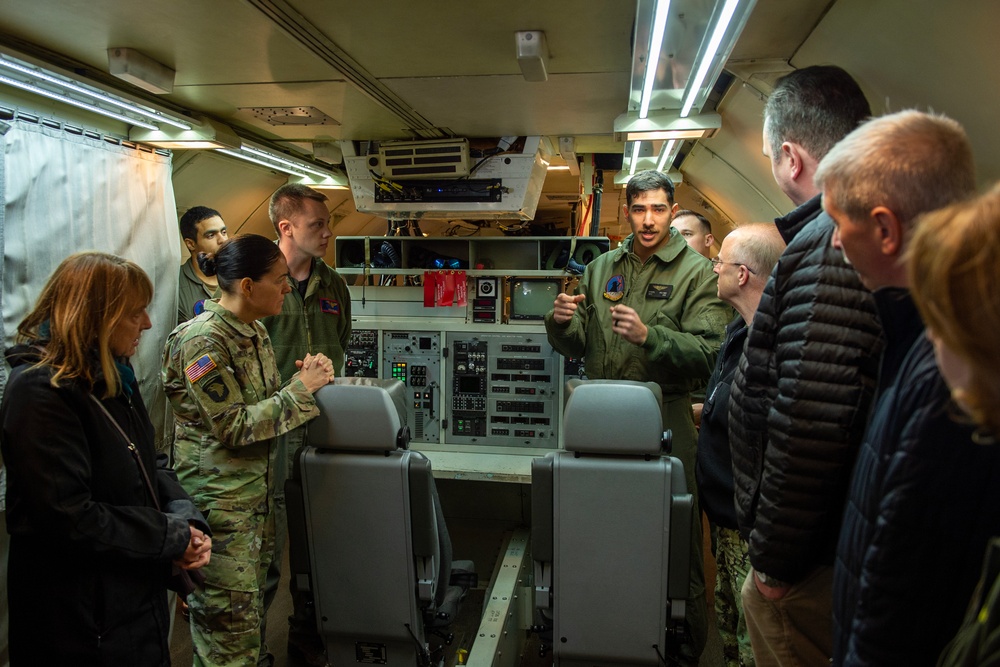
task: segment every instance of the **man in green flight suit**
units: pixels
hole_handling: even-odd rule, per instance
[[[287,381],[296,371],[295,361],[309,354],[323,353],[333,361],[336,375],[344,373],[345,353],[351,333],[351,303],[346,283],[340,275],[323,260],[332,235],[325,195],[304,185],[287,184],[275,191],[270,200],[269,215],[278,237],[277,243],[288,264],[292,292],[286,296],[280,313],[260,320],[269,333],[282,380]],[[309,665],[325,665],[324,649],[316,629],[315,613],[311,596],[298,590],[294,577],[289,584],[292,595],[293,613],[289,620],[289,655]],[[276,551],[267,579],[264,605],[269,605],[277,590],[283,547],[287,537],[287,515],[285,506],[283,477],[280,481],[275,498],[277,530]],[[303,445],[306,429],[300,428],[287,434],[286,476],[290,475],[296,451]]]
[[[619,248],[597,258],[588,265],[574,295],[560,294],[545,319],[549,342],[565,357],[585,357],[585,373],[589,379],[614,379],[657,382],[662,389],[664,427],[673,430],[672,454],[683,462],[688,491],[696,496],[695,465],[697,437],[692,414],[690,392],[704,385],[711,374],[732,310],[717,298],[717,277],[710,262],[690,248],[682,236],[670,227],[672,215],[677,209],[672,181],[660,171],[647,171],[634,175],[627,185],[624,212],[632,231]],[[691,538],[691,580],[687,615],[690,637],[675,658],[685,665],[696,665],[707,638],[707,625],[700,514],[696,509]]]
[[[228,237],[227,227],[218,211],[204,206],[194,206],[186,211],[182,216],[179,223],[180,230],[183,241],[190,254],[188,261],[181,265],[178,286],[178,311],[177,324],[181,324],[204,311],[204,302],[214,297],[218,287],[217,279],[204,274],[197,262],[198,253],[203,252],[211,256],[215,254]]]

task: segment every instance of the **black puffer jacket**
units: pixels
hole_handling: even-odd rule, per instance
[[[749,544],[751,565],[757,570],[787,583],[795,583],[817,567],[832,564],[846,491],[873,393],[882,338],[873,298],[838,249],[832,248],[833,221],[822,211],[819,195],[775,222],[788,244],[765,287],[732,388],[729,422],[739,527]]]
[[[882,366],[878,395],[851,480],[834,570],[834,665],[866,666],[887,665],[931,665],[958,628],[977,581],[982,555],[992,535],[1000,534],[1000,445],[982,445],[972,442],[973,427],[955,420],[949,392],[937,369],[932,346],[923,334],[924,326],[906,289],[884,289],[876,293],[880,316],[886,324],[887,350]]]
[[[10,540],[8,573],[10,657],[14,665],[168,665],[166,586],[173,560],[182,555],[190,539],[189,519],[208,530],[203,519],[162,459],[157,460],[153,444],[153,429],[134,381],[130,392],[101,401],[133,441],[165,511],[157,511],[128,446],[79,382],[65,381],[58,388],[50,386],[51,369],[31,366],[37,357],[30,348],[19,347],[7,354],[13,369],[0,406],[0,442],[8,476],[6,516]],[[94,389],[98,397],[105,390],[102,379]]]

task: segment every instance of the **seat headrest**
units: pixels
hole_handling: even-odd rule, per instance
[[[368,450],[381,451],[397,449],[400,431],[405,422],[405,387],[401,381],[351,377],[338,379],[318,390],[315,397],[321,414],[308,424],[308,445],[323,449]]]
[[[578,381],[567,389],[571,392],[565,408],[563,423],[565,449],[573,452],[633,455],[659,455],[662,450],[663,425],[658,384],[626,381],[595,381]]]

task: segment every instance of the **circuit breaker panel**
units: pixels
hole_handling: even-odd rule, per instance
[[[436,443],[441,442],[441,388],[439,383],[442,353],[440,332],[427,332],[382,331],[382,378],[398,379],[406,385],[407,407],[407,420],[413,442]]]
[[[445,368],[447,424],[447,442],[458,444],[477,444],[516,447],[557,447],[559,356],[548,343],[544,334],[477,334],[450,332],[447,336]]]

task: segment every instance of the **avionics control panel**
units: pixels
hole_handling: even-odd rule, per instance
[[[459,444],[484,444],[515,447],[557,447],[558,393],[558,370],[559,356],[548,343],[544,334],[477,334],[450,332],[446,334],[445,376],[448,390],[446,434],[448,442]]]
[[[345,377],[378,377],[378,331],[374,329],[353,329],[347,347],[344,373]]]
[[[442,351],[440,342],[441,336],[436,332],[382,331],[382,378],[391,378],[401,380],[406,387],[407,405],[407,421],[413,442],[440,443],[441,421],[441,388],[439,384]]]

